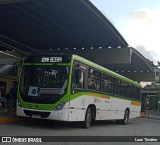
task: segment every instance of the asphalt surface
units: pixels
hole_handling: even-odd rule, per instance
[[[83,136],[95,136],[94,140],[97,136],[123,136],[125,140],[126,136],[160,136],[160,120],[149,119],[145,118],[138,118],[130,120],[130,121],[128,125],[124,125],[116,124],[115,121],[100,121],[94,122],[90,128],[88,129],[82,129],[79,123],[70,123],[53,121],[45,120],[26,120],[22,122],[3,124],[0,125],[0,136],[74,136],[82,136],[82,140],[83,140]],[[81,145],[87,144],[88,145],[103,145],[107,144],[116,145],[129,145],[127,144],[135,145],[133,144],[140,145],[153,145],[151,144],[159,145],[160,143],[160,142],[128,142],[117,142],[115,138],[115,142],[77,142],[47,142],[37,143],[40,144],[46,144],[51,145],[49,144],[66,145],[72,145],[76,144]],[[18,144],[16,143],[2,143],[5,144]],[[33,144],[31,143],[17,143],[20,144]]]

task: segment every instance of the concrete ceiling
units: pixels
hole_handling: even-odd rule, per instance
[[[51,53],[53,50],[69,48],[69,49],[76,48],[81,48],[83,47],[88,48],[92,47],[96,48],[101,47],[119,47],[117,46],[126,47],[129,45],[127,43],[117,30],[113,26],[104,15],[102,15],[98,9],[88,0],[29,0],[25,1],[18,1],[15,3],[10,2],[9,4],[2,3],[0,6],[0,38],[1,42],[11,45],[18,49],[22,50],[29,53]],[[3,48],[5,51],[6,47],[1,44],[1,49]],[[8,49],[14,49],[9,47],[8,47]]]
[[[153,68],[150,63],[142,55],[132,48],[128,47],[128,44],[121,35],[116,29],[109,21],[89,0],[13,0],[0,0],[0,52],[7,52],[7,54],[0,53],[0,64],[9,64],[22,59],[24,56],[32,54],[40,54],[65,53],[74,53],[80,55],[108,68],[119,73],[138,81],[147,81],[154,80],[155,76]]]

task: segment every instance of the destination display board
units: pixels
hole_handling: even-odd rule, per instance
[[[69,63],[71,60],[71,55],[43,55],[45,56],[41,55],[36,55],[32,56],[27,56],[24,62],[27,63]]]

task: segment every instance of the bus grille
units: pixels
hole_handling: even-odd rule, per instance
[[[40,118],[47,118],[50,114],[50,112],[46,112],[36,111],[24,110],[24,113],[28,116],[32,117],[32,115],[38,115],[42,117]]]

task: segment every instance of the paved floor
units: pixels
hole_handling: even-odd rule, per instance
[[[125,136],[123,137],[130,136],[159,136],[160,134],[160,120],[157,120],[145,118],[138,118],[130,120],[129,124],[127,125],[119,125],[114,122],[116,121],[98,121],[92,124],[91,128],[87,129],[82,129],[78,123],[70,123],[51,121],[47,120],[31,119],[23,119],[11,116],[8,115],[6,109],[2,109],[4,110],[0,110],[0,136],[74,136],[118,136]],[[148,142],[135,143],[129,142],[131,143],[119,142],[121,143],[115,142],[110,143],[106,142],[99,142],[101,143],[96,142],[92,143],[80,142],[77,143],[73,142],[61,142],[57,143],[56,142],[52,143],[40,143],[42,144],[46,144],[51,145],[49,144],[64,145],[62,144],[69,145],[86,145],[84,144],[91,145],[103,145],[107,144],[116,145],[135,145],[133,144],[140,145],[159,145],[160,143]]]
[[[87,129],[85,129],[81,128],[79,124],[60,122],[45,120],[37,120],[28,121],[28,120],[21,122],[5,124],[1,124],[0,127],[0,136],[43,136],[41,137],[50,136],[55,136],[53,137],[60,136],[68,136],[73,137],[78,136],[82,137],[82,141],[83,140],[83,136],[91,136],[95,137],[94,139],[98,136],[121,136],[125,138],[128,136],[149,136],[147,137],[154,136],[159,136],[160,132],[160,120],[149,119],[145,118],[137,118],[130,120],[130,121],[128,125],[120,125],[115,123],[115,121],[98,121],[92,124],[91,128]],[[55,144],[62,145],[62,144],[69,145],[79,144],[78,145],[84,144],[103,145],[107,144],[116,145],[134,145],[132,144],[141,145],[156,145],[160,144],[160,143],[146,142],[136,143],[138,142],[130,143],[117,142],[111,143],[105,142],[95,142],[91,143],[77,142],[79,143],[71,142],[61,142],[57,143],[53,142],[55,143],[41,143],[44,144]],[[116,137],[115,140],[116,142]]]
[[[15,123],[21,120],[21,119],[18,118],[8,114],[7,113],[8,110],[6,109],[0,109],[0,124],[13,123]]]

